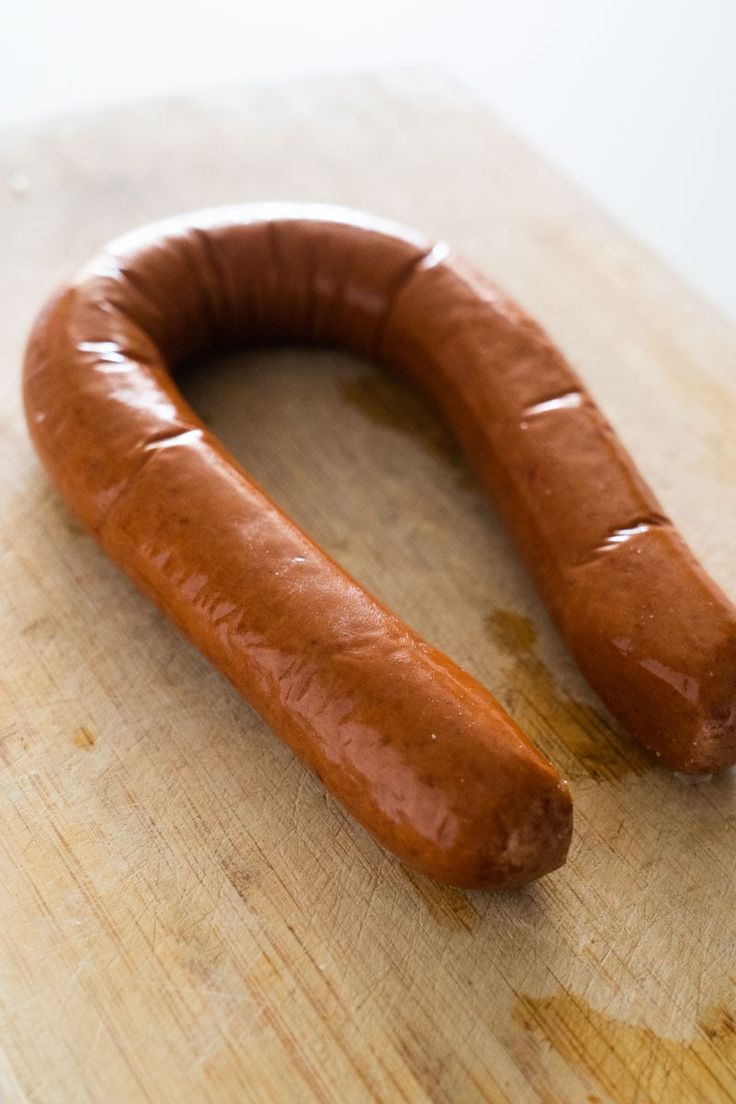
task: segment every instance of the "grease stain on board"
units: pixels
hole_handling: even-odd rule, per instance
[[[486,632],[494,644],[510,661],[505,671],[509,684],[508,703],[523,726],[553,759],[559,759],[560,742],[571,756],[565,771],[571,774],[582,768],[586,775],[599,782],[613,781],[631,774],[643,775],[649,768],[649,762],[639,749],[625,740],[599,711],[589,704],[568,696],[561,690],[550,671],[537,656],[535,648],[537,636],[533,623],[527,618],[509,610],[495,609],[486,618]]]
[[[229,856],[224,856],[221,863],[224,874],[238,895],[244,902],[248,903],[253,880],[251,872],[248,869],[242,862]]]
[[[423,395],[380,370],[376,370],[342,381],[340,388],[342,397],[372,423],[409,437],[427,454],[453,469],[458,483],[479,490],[475,477],[466,465],[459,445]]]
[[[519,995],[512,1010],[512,1019],[532,1036],[553,1048],[567,1063],[592,1081],[606,1104],[658,1104],[671,1101],[680,1104],[725,1104],[736,1101],[736,1026],[733,1012],[722,1007],[712,1009],[703,1014],[694,1026],[692,1040],[685,1042],[661,1036],[648,1027],[615,1019],[593,1009],[578,996],[564,992],[552,997],[538,998]],[[588,1100],[602,1099],[596,1093],[590,1093]]]
[[[89,751],[95,746],[97,737],[90,729],[85,726],[80,726],[75,731],[72,737],[72,742],[78,749]]]

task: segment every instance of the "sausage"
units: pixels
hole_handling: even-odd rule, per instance
[[[501,511],[561,632],[594,688],[639,740],[677,770],[713,770],[736,759],[732,697],[735,625],[732,607],[693,560],[580,382],[540,329],[489,281],[449,251],[389,222],[337,208],[278,204],[225,208],[159,223],[114,242],[46,305],[32,331],[24,364],[24,398],[31,437],[57,488],[102,547],[231,681],[362,825],[405,863],[451,885],[497,888],[519,886],[561,865],[569,845],[572,817],[568,786],[487,691],[367,593],[285,516],[223,448],[180,395],[170,373],[187,360],[247,343],[286,340],[340,345],[378,359],[429,393],[448,419]]]

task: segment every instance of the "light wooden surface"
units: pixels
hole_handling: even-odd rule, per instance
[[[52,492],[26,439],[18,398],[18,368],[24,334],[47,292],[109,237],[150,218],[213,203],[266,198],[325,200],[364,206],[448,239],[499,279],[546,325],[582,373],[711,572],[736,597],[736,333],[463,94],[436,75],[415,72],[165,103],[81,117],[3,139],[0,209],[2,487],[0,825],[0,1092],[3,1104],[242,1102],[617,1104],[736,1100],[736,786],[733,775],[687,784],[651,766],[615,732],[566,656],[493,516],[446,436],[423,405],[370,367],[346,356],[292,350],[238,356],[190,375],[185,389],[235,452],[310,532],[407,620],[486,683],[573,781],[576,836],[566,868],[524,891],[496,896],[448,890],[405,871],[356,827],[235,694],[94,547]]]

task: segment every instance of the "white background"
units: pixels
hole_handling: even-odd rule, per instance
[[[232,0],[203,0],[195,5],[154,0],[22,0],[4,3],[0,25],[0,125],[42,118],[55,113],[144,96],[229,84],[399,64],[440,64],[480,92],[501,115],[700,290],[736,317],[736,0],[451,0],[438,6],[429,0],[373,0],[370,4],[330,0],[265,0],[258,5]]]

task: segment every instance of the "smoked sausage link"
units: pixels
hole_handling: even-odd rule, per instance
[[[177,390],[171,372],[185,361],[245,344],[284,340],[342,346],[379,359],[430,394],[456,432],[503,514],[556,622],[591,683],[634,735],[679,770],[712,770],[736,759],[733,710],[735,624],[733,610],[691,557],[580,383],[541,331],[490,282],[444,250],[391,223],[332,207],[278,204],[225,208],[162,222],[114,242],[48,303],[31,333],[23,371],[26,411],[33,442],[62,495],[106,551],[233,683],[363,826],[406,863],[450,884],[497,888],[521,885],[561,865],[570,842],[571,806],[567,785],[484,688],[416,634],[353,580],[280,511],[210,433]]]

